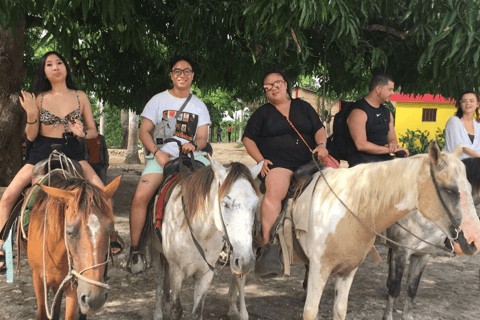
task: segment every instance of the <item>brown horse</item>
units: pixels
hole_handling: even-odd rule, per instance
[[[100,189],[86,180],[82,179],[69,179],[59,178],[52,182],[50,187],[42,186],[32,209],[28,233],[28,243],[27,250],[28,260],[33,273],[33,279],[37,302],[37,319],[58,318],[60,314],[61,297],[64,292],[66,299],[65,319],[75,319],[78,304],[83,315],[97,312],[106,303],[108,286],[103,282],[109,247],[109,236],[114,230],[114,218],[109,201],[118,187],[122,177],[118,177],[104,188]],[[53,303],[53,315],[50,314],[47,301],[49,288],[56,294]]]

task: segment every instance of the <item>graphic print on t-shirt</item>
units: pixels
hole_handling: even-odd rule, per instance
[[[177,118],[177,110],[167,110],[163,112],[163,119],[172,118],[176,118],[175,132],[174,135],[175,136],[182,138],[189,141],[193,141],[196,134],[197,127],[198,123],[198,115],[186,112],[182,112]]]

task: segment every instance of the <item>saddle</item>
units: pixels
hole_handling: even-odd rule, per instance
[[[61,169],[74,175],[79,176],[83,175],[82,167],[78,161],[67,158],[64,154],[59,151],[61,149],[61,145],[51,145],[53,150],[49,158],[41,161],[35,165],[32,175],[32,187],[29,186],[22,192],[22,196],[17,201],[7,220],[7,221],[0,233],[0,239],[4,241],[7,237],[10,230],[22,211],[28,206],[28,201],[30,204],[30,209],[32,204],[33,205],[35,198],[32,194],[37,194],[31,190],[35,187],[39,188],[38,184],[44,184],[40,181],[47,181],[43,179],[48,176],[49,172],[57,169]],[[24,200],[28,196],[27,202]]]
[[[290,266],[294,261],[294,254],[296,254],[303,264],[309,265],[309,260],[300,245],[296,237],[293,236],[295,229],[292,216],[292,207],[294,202],[303,192],[312,180],[313,174],[327,167],[320,162],[312,160],[312,161],[297,169],[292,177],[289,190],[286,197],[282,202],[282,209],[280,214],[272,229],[271,242],[265,245],[259,255],[255,267],[255,273],[263,278],[269,278],[281,275],[290,275]],[[261,221],[257,218],[255,224],[255,237],[260,236]],[[265,186],[263,181],[260,186],[260,191],[265,194]]]
[[[160,241],[162,240],[161,233],[160,233],[164,210],[167,203],[170,198],[173,189],[180,175],[188,174],[204,167],[206,165],[199,161],[194,159],[193,152],[188,155],[182,154],[177,158],[167,163],[164,167],[164,173],[165,179],[155,193],[155,197],[150,200],[147,212],[147,221],[152,221],[152,223],[145,223],[139,243],[140,252],[144,252],[146,244],[147,244],[148,236],[151,232],[155,233]]]
[[[21,252],[26,250],[26,246],[28,226],[30,219],[30,213],[36,200],[38,193],[41,188],[40,185],[48,185],[51,180],[62,175],[67,178],[71,178],[75,176],[80,177],[83,173],[81,165],[76,161],[68,158],[62,153],[58,151],[62,146],[52,145],[53,150],[49,158],[41,161],[35,165],[32,175],[32,185],[24,190],[21,197],[17,201],[7,220],[7,221],[0,233],[0,238],[5,241],[13,227],[12,239],[17,240],[17,275],[20,271]]]

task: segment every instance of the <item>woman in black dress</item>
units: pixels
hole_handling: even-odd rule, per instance
[[[250,155],[257,162],[264,161],[262,169],[260,174],[265,183],[266,191],[261,207],[263,239],[262,247],[270,241],[270,232],[281,210],[281,202],[287,194],[291,177],[296,169],[312,160],[312,153],[318,153],[318,159],[323,159],[329,155],[325,145],[327,140],[325,129],[318,115],[310,104],[300,99],[292,99],[288,82],[281,69],[270,69],[264,75],[262,83],[269,102],[256,110],[248,121],[242,141]]]

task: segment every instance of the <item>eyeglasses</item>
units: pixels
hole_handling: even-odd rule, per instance
[[[182,73],[182,71],[185,76],[190,76],[193,72],[193,70],[188,68],[182,70],[182,69],[177,68],[170,71],[176,76],[180,76]]]
[[[468,102],[472,103],[476,103],[478,101],[474,99],[470,99],[472,100],[460,100],[460,103],[464,104]]]
[[[277,89],[281,88],[285,82],[284,80],[278,80],[273,83],[269,84],[270,83],[265,83],[263,86],[263,87],[266,92],[269,91],[273,90],[274,88]]]

